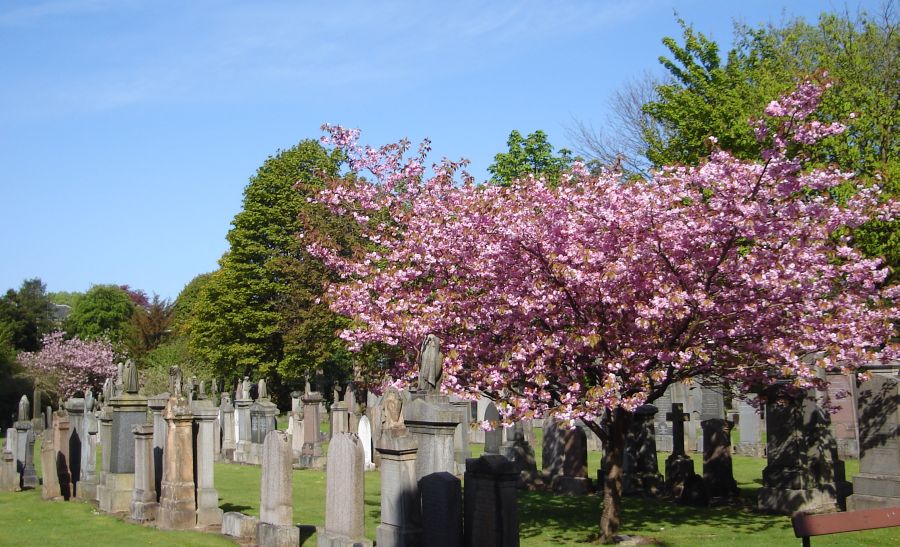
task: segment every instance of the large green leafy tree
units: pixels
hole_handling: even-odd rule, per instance
[[[558,182],[561,173],[569,167],[574,159],[568,149],[560,149],[558,156],[553,153],[554,148],[549,141],[546,133],[540,129],[525,137],[517,130],[512,130],[507,141],[508,151],[495,154],[494,163],[488,167],[488,171],[492,174],[491,183],[507,186],[517,179],[530,175],[538,177],[545,176],[552,184]]]
[[[0,325],[4,326],[9,343],[16,351],[36,351],[40,349],[42,337],[53,329],[53,305],[47,294],[45,285],[39,278],[24,280],[18,290],[9,289],[4,296],[0,297]]]
[[[306,320],[285,317],[291,310],[312,315],[327,314],[321,324],[330,325],[334,320],[327,308],[320,306],[309,312],[310,295],[322,290],[317,267],[305,263],[311,260],[299,238],[301,212],[312,206],[306,199],[328,180],[338,176],[341,161],[338,153],[329,151],[313,140],[304,140],[297,145],[268,158],[245,188],[242,211],[236,215],[227,237],[231,249],[220,259],[220,268],[203,283],[192,309],[190,348],[198,358],[212,365],[219,374],[230,377],[251,373],[268,374],[275,372],[288,377],[300,374],[299,365],[312,367],[318,362],[329,359],[334,350],[331,343],[336,335],[330,326],[315,329],[300,327]],[[316,357],[301,354],[310,343],[305,336],[287,334],[290,330],[329,339],[316,350]],[[309,295],[290,294],[299,287],[309,291]]]
[[[65,331],[72,336],[77,336],[84,340],[91,340],[100,337],[108,337],[113,344],[120,347],[128,341],[131,319],[135,311],[135,305],[127,292],[120,287],[113,285],[94,285],[85,294],[76,300],[65,323]]]
[[[815,26],[800,19],[781,26],[736,27],[735,46],[723,59],[718,44],[682,22],[683,34],[681,43],[670,37],[663,40],[671,55],[660,59],[671,78],[657,88],[659,99],[644,104],[644,110],[656,123],[653,131],[645,131],[647,155],[652,164],[696,163],[709,152],[711,135],[715,135],[719,146],[745,159],[757,156],[762,148],[747,120],[758,117],[770,100],[793,86],[798,79],[819,71],[826,71],[834,84],[817,110],[816,117],[825,124],[835,121],[847,124],[848,130],[808,148],[814,165],[834,164],[857,175],[863,185],[879,179],[887,196],[900,196],[900,132],[900,31],[895,10],[890,4],[880,16],[860,15],[855,19],[824,13]],[[869,256],[884,256],[897,273],[900,268],[900,237],[897,223],[872,221],[857,231],[855,241]]]

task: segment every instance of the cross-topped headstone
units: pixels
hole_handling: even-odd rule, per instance
[[[684,442],[684,422],[690,421],[690,414],[683,412],[683,403],[674,403],[671,405],[672,411],[666,414],[666,420],[672,422],[673,434],[673,455],[685,455]]]

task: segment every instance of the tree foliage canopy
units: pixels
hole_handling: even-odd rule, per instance
[[[518,130],[514,130],[510,133],[507,143],[509,151],[496,154],[494,158],[494,163],[487,168],[492,175],[491,181],[495,184],[507,186],[516,180],[531,175],[537,178],[545,177],[554,184],[558,182],[560,176],[571,164],[574,160],[570,150],[564,148],[559,150],[559,155],[553,155],[554,147],[549,142],[547,134],[543,130],[538,130],[523,138],[522,134]]]
[[[127,341],[130,320],[135,311],[135,305],[127,292],[120,287],[113,285],[94,285],[83,296],[77,299],[65,323],[65,331],[71,336],[76,336],[83,340],[89,341],[103,337],[108,338],[114,345],[123,344]]]

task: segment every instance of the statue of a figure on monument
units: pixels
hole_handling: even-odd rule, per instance
[[[200,400],[206,400],[207,398],[205,383],[205,381],[201,380],[199,384],[199,389],[197,399]]]
[[[95,403],[93,395],[92,390],[88,389],[85,393],[84,400],[84,412],[87,413],[94,411],[94,405]]]
[[[382,403],[383,407],[382,429],[397,429],[405,427],[402,415],[402,411],[403,401],[398,390],[393,387],[387,389],[384,394]]]
[[[18,415],[18,421],[26,421],[30,420],[30,404],[26,395],[22,395],[22,396],[19,402]]]
[[[174,366],[170,368],[169,374],[170,378],[169,386],[169,390],[173,397],[177,397],[182,394],[182,372],[179,366]]]
[[[241,390],[242,392],[242,399],[246,400],[250,398],[251,384],[248,376],[245,376],[243,381]]]
[[[305,383],[305,394],[308,395],[311,393],[311,386],[309,380],[307,379]]]
[[[332,404],[336,404],[340,402],[341,402],[341,400],[339,394],[339,385],[336,381],[333,388],[333,400]]]
[[[123,387],[125,392],[129,394],[137,394],[139,389],[138,375],[137,368],[133,361],[129,359],[126,362],[124,368]]]
[[[438,389],[441,380],[442,372],[442,356],[440,352],[440,341],[438,337],[430,333],[425,339],[420,350],[420,361],[418,385],[419,391],[432,392]]]
[[[258,399],[266,399],[268,398],[266,381],[263,377],[258,382]]]
[[[112,378],[107,378],[104,382],[102,387],[101,394],[102,400],[104,404],[108,404],[112,397],[113,382]]]
[[[197,380],[196,376],[192,376],[186,384],[186,388],[185,397],[189,400],[194,400],[194,392],[197,386]]]

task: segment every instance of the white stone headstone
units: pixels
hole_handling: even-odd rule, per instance
[[[372,435],[370,423],[368,417],[362,416],[359,421],[358,430],[358,436],[363,446],[364,454],[365,454],[364,465],[367,471],[375,468],[372,457]]]

